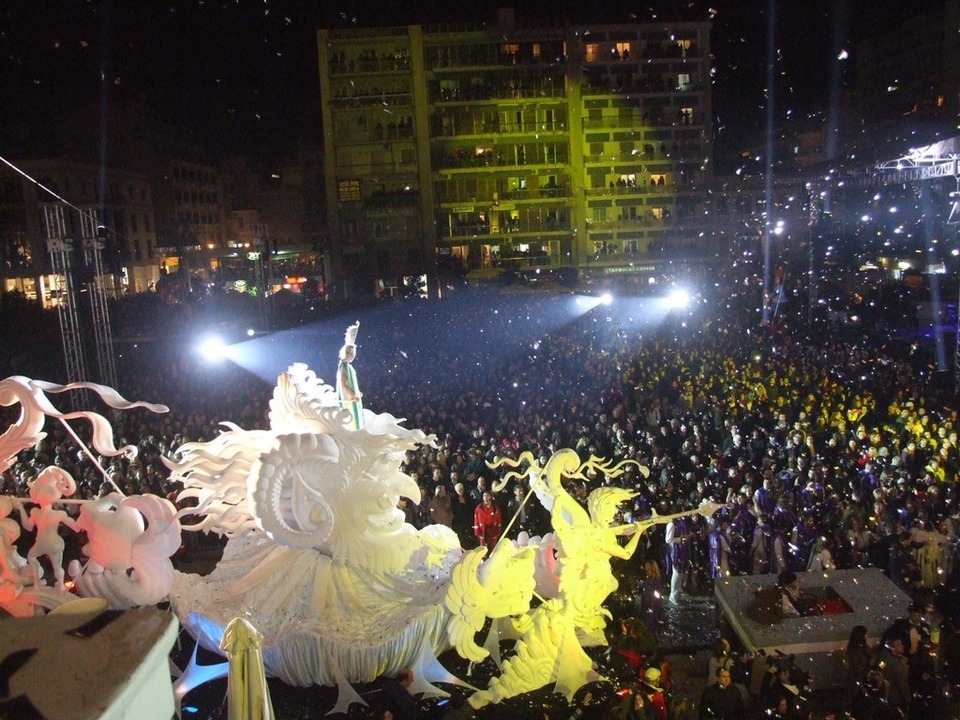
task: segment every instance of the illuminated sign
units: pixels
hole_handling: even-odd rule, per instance
[[[644,272],[652,272],[656,270],[655,266],[652,265],[648,266],[616,266],[603,268],[603,272],[606,274],[624,274]]]
[[[358,202],[362,199],[361,192],[361,183],[359,179],[349,179],[338,181],[338,197],[340,202]]]

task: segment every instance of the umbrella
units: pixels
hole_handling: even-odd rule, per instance
[[[265,674],[261,647],[263,639],[259,632],[247,621],[241,618],[236,618],[230,622],[224,632],[220,647],[227,653],[229,664],[227,693],[228,701],[228,720],[274,720],[274,713]]]

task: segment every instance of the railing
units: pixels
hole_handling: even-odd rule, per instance
[[[436,71],[468,69],[484,69],[526,67],[548,67],[553,66],[558,67],[562,65],[562,60],[558,61],[554,58],[543,55],[537,57],[498,53],[480,57],[457,58],[459,57],[437,58],[432,61],[427,59],[427,70]]]
[[[411,66],[410,58],[404,57],[399,58],[389,57],[382,58],[372,58],[357,60],[353,59],[340,61],[331,60],[329,65],[331,75],[343,74],[384,72],[402,72],[409,71]]]
[[[587,220],[587,231],[612,230],[628,230],[640,228],[662,227],[670,223],[670,218],[659,219],[651,215],[633,218],[625,217],[601,221]]]
[[[551,265],[554,261],[550,254],[545,252],[536,254],[520,255],[505,257],[501,255],[493,257],[491,261],[492,266],[498,268],[539,267]]]
[[[652,184],[648,182],[642,182],[632,185],[621,185],[617,184],[612,187],[600,188],[589,188],[585,190],[586,197],[593,197],[627,196],[639,194],[675,194],[679,188],[675,183],[665,183]]]
[[[562,187],[545,187],[537,189],[525,189],[505,191],[501,194],[501,198],[507,200],[526,200],[543,199],[566,198],[572,197],[572,192],[570,188]]]
[[[500,192],[495,198],[493,194],[481,195],[473,194],[447,193],[440,191],[435,193],[435,202],[443,204],[457,203],[462,204],[475,204],[488,205],[500,200],[522,200],[565,199],[572,197],[571,188],[563,187],[550,188],[545,187],[538,189],[529,189],[515,190]]]
[[[568,232],[571,228],[569,220],[545,221],[541,223],[522,223],[518,221],[501,224],[494,226],[488,223],[472,223],[458,224],[452,227],[438,227],[438,238],[456,238],[467,237],[558,232]]]
[[[510,123],[489,122],[467,119],[462,124],[462,129],[450,127],[435,127],[431,134],[431,138],[451,137],[469,135],[555,133],[562,133],[566,131],[566,123],[562,121],[544,122]]]
[[[351,96],[339,95],[332,98],[332,106],[338,109],[349,108],[370,107],[384,105],[393,107],[412,106],[412,94],[408,92],[389,92],[377,90],[372,90],[368,92],[358,92]]]
[[[638,115],[632,115],[620,118],[604,118],[600,120],[585,118],[583,124],[584,130],[609,129],[623,129],[641,127],[663,127],[690,126],[698,124],[700,113],[692,115],[676,114],[672,120],[667,120],[663,113],[652,112],[648,114]]]
[[[557,153],[551,156],[526,157],[522,159],[499,156],[495,157],[491,154],[471,155],[466,154],[461,157],[447,156],[438,160],[436,167],[442,170],[463,169],[489,167],[507,168],[540,165],[548,166],[553,165],[566,165],[569,157],[564,153]]]
[[[681,86],[665,80],[659,80],[654,77],[641,81],[616,85],[600,84],[585,84],[582,89],[582,96],[614,94],[626,95],[631,94],[684,93],[696,92],[699,88],[699,82],[692,81]]]
[[[469,85],[462,88],[444,88],[431,93],[431,102],[435,104],[495,100],[546,98],[560,98],[565,97],[562,78],[557,78],[558,88],[551,85],[523,86],[507,86]]]

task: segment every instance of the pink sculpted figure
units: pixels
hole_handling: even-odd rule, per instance
[[[76,489],[75,482],[70,474],[58,467],[47,467],[29,485],[30,500],[38,506],[30,511],[28,517],[24,518],[22,506],[20,506],[21,521],[24,528],[29,531],[36,528],[36,539],[28,554],[27,560],[32,564],[34,586],[39,586],[43,572],[39,557],[46,554],[51,563],[58,587],[63,589],[64,571],[62,563],[64,543],[59,533],[59,525],[63,524],[76,532],[76,522],[64,511],[53,507],[62,497],[72,495]]]

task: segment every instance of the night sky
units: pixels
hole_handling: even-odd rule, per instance
[[[4,0],[0,5],[0,72],[6,100],[0,104],[0,126],[25,119],[35,124],[64,107],[106,99],[145,103],[170,122],[182,126],[212,150],[215,159],[246,152],[277,162],[301,140],[319,141],[319,83],[316,65],[315,32],[318,27],[357,27],[454,21],[491,21],[504,2],[444,3],[416,0],[321,2],[314,0]],[[589,3],[578,0],[518,0],[512,4],[519,19],[547,16],[572,22],[644,22],[662,20],[713,20],[714,100],[719,146],[732,145],[763,135],[769,2],[758,0],[634,3],[617,0]],[[777,5],[777,117],[823,110],[829,101],[832,70],[839,47],[853,53],[853,42],[877,28],[939,3],[935,0],[904,2],[853,0],[782,0]],[[853,59],[841,63],[843,81],[852,82]]]

